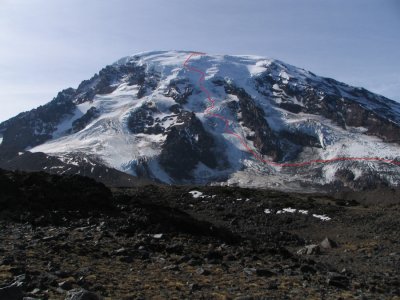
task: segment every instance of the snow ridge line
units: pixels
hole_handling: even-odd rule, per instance
[[[265,159],[248,145],[243,137],[238,134],[230,129],[230,121],[221,115],[212,112],[215,106],[215,101],[212,97],[210,92],[205,88],[204,84],[206,73],[196,68],[189,65],[188,64],[190,60],[193,56],[197,56],[206,55],[206,53],[198,52],[192,52],[185,61],[183,65],[186,69],[192,72],[198,73],[200,76],[198,83],[200,89],[206,96],[209,106],[204,110],[204,114],[212,117],[217,118],[223,121],[225,125],[225,132],[237,138],[240,142],[250,154],[254,156],[254,158],[263,163],[267,164],[271,166],[280,167],[300,167],[315,164],[323,164],[341,161],[363,161],[382,162],[395,165],[400,166],[400,162],[398,161],[383,158],[375,157],[337,157],[329,159],[320,159],[307,161],[296,163],[280,163]]]

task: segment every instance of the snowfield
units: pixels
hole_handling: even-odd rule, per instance
[[[185,84],[194,87],[194,91],[184,106],[186,110],[193,111],[208,132],[212,134],[227,156],[229,167],[225,169],[211,169],[200,163],[193,173],[195,182],[203,183],[213,181],[217,184],[279,188],[283,186],[299,190],[299,182],[317,182],[321,184],[333,181],[336,170],[343,167],[351,169],[356,176],[366,168],[388,175],[394,185],[399,185],[400,167],[377,162],[340,162],[304,167],[297,170],[264,164],[250,155],[238,140],[225,132],[225,126],[221,121],[203,113],[209,104],[203,91],[199,89],[199,74],[182,67],[190,52],[183,51],[159,51],[135,54],[118,60],[114,65],[123,65],[133,61],[139,65],[145,66],[146,72],[158,73],[159,80],[155,89],[138,99],[139,85],[128,85],[125,81],[118,82],[118,88],[109,94],[96,95],[92,101],[77,105],[75,112],[60,123],[53,135],[53,139],[30,150],[34,152],[42,152],[62,158],[69,153],[83,153],[96,156],[111,167],[136,176],[135,165],[144,160],[149,162],[148,166],[153,177],[167,183],[174,182],[158,163],[158,157],[166,137],[162,134],[132,134],[127,127],[127,119],[130,114],[144,105],[154,105],[156,112],[154,116],[162,120],[159,125],[166,130],[178,123],[169,109],[176,102],[166,94],[171,82],[182,80]],[[255,88],[255,78],[268,71],[285,83],[296,78],[299,86],[307,81],[319,81],[318,77],[311,73],[276,60],[254,56],[202,55],[193,57],[189,64],[203,71],[206,75],[204,85],[215,102],[213,113],[218,113],[230,121],[230,129],[242,137],[252,136],[254,133],[235,119],[228,107],[229,103],[238,101],[236,96],[226,94],[224,88],[213,83],[218,79],[223,79],[245,89],[256,103],[265,113],[267,122],[274,131],[283,130],[308,133],[317,137],[323,147],[317,148],[305,147],[294,162],[299,162],[317,159],[330,159],[336,157],[379,157],[393,159],[400,156],[399,144],[387,143],[379,138],[362,134],[366,128],[342,128],[322,116],[316,114],[292,113],[277,106],[287,95],[277,85],[273,85],[273,92]],[[86,113],[93,106],[100,112],[100,116],[93,120],[83,129],[75,133],[68,132],[73,122]],[[317,168],[321,175],[317,179],[311,175]],[[291,102],[298,105],[304,105],[294,96]],[[247,143],[250,148],[255,149],[252,141],[247,138]],[[314,217],[327,220],[327,217],[314,215]],[[342,94],[346,93],[347,88],[343,87]],[[224,178],[222,183],[217,179]]]

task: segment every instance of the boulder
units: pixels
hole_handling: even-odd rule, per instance
[[[303,265],[300,267],[300,271],[305,274],[305,273],[309,273],[314,274],[317,272],[312,266],[308,265]]]
[[[256,269],[256,275],[262,277],[270,277],[276,275],[275,273],[266,269]]]
[[[208,270],[202,268],[198,268],[196,271],[196,272],[198,275],[202,275],[207,276],[211,274],[212,273]]]
[[[338,244],[334,241],[330,239],[327,236],[320,244],[321,247],[325,249],[337,248],[338,246]]]
[[[67,293],[65,300],[102,300],[103,298],[92,292],[82,289],[73,289]]]
[[[350,284],[350,280],[346,276],[339,274],[335,272],[329,272],[328,274],[327,283],[331,286],[333,286],[339,288],[344,289],[348,288]]]
[[[311,244],[312,245],[308,245],[298,251],[297,250],[297,254],[304,255],[316,255],[320,254],[321,250],[319,245]]]

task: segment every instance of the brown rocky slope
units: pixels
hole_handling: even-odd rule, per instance
[[[111,190],[93,180],[78,176],[63,177],[39,173],[18,173],[0,171],[0,299],[117,299],[396,299],[400,298],[399,279],[400,250],[399,243],[400,208],[397,191],[387,191],[392,199],[386,202],[377,195],[374,201],[363,202],[363,195],[344,195],[346,199],[337,199],[325,195],[291,194],[273,191],[222,187],[159,186],[151,185],[132,188],[115,188]],[[331,218],[324,222],[320,217]]]

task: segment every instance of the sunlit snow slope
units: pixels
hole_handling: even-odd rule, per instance
[[[185,51],[161,51],[141,53],[121,59],[78,87],[63,98],[73,104],[48,125],[41,115],[41,126],[32,130],[32,135],[45,136],[38,142],[34,139],[21,150],[46,153],[64,160],[74,154],[93,156],[107,166],[137,176],[144,176],[168,183],[217,183],[264,187],[273,187],[298,190],[305,184],[314,187],[325,185],[365,188],[372,181],[387,185],[399,185],[400,166],[379,162],[345,161],[294,168],[273,167],[254,158],[238,139],[227,133],[224,121],[205,113],[209,104],[206,93],[199,87],[199,74],[183,66],[190,53]],[[338,157],[375,157],[398,160],[400,156],[400,104],[360,88],[355,88],[331,79],[323,78],[276,60],[252,56],[198,55],[191,58],[189,65],[203,71],[206,75],[203,85],[215,102],[212,112],[229,120],[229,129],[244,139],[245,144],[264,159],[279,162],[297,162]],[[4,145],[12,142],[6,135],[12,124],[0,126]]]

